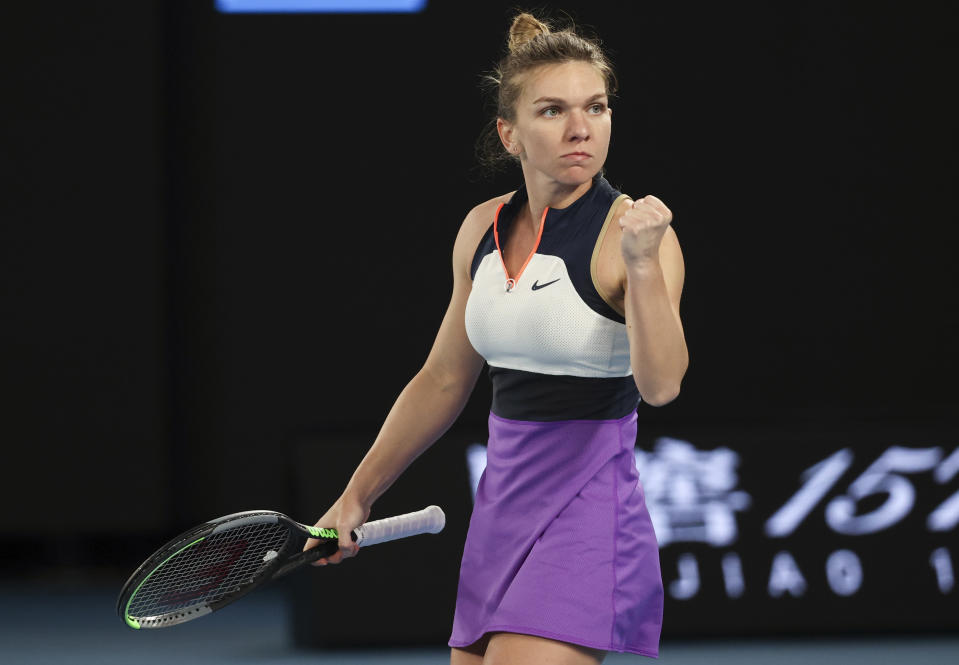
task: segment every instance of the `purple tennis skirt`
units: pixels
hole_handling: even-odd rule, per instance
[[[509,632],[535,635],[598,649],[658,657],[664,598],[658,547],[635,465],[636,412],[620,419],[537,422],[510,420],[490,414],[487,466],[478,487],[461,567],[450,647],[467,647],[489,632]]]

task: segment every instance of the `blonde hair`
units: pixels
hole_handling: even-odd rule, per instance
[[[516,52],[521,49],[524,45],[540,34],[550,34],[551,31],[548,25],[540,21],[528,13],[521,13],[515,17],[509,31],[508,40],[508,49],[511,54]]]
[[[571,26],[555,32],[550,25],[527,12],[522,12],[515,16],[510,27],[507,40],[508,52],[500,61],[493,72],[485,76],[485,84],[496,96],[496,116],[481,137],[477,147],[480,161],[489,166],[495,166],[515,158],[503,149],[496,130],[496,118],[501,118],[509,122],[515,121],[517,101],[522,91],[527,74],[540,66],[573,62],[585,62],[594,66],[603,78],[608,96],[616,92],[617,82],[611,63],[602,50],[599,41],[582,36]]]

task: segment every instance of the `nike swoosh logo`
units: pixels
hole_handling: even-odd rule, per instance
[[[531,288],[534,291],[543,288],[560,280],[562,278],[558,278],[543,284],[538,284],[538,280],[534,281],[534,283]]]

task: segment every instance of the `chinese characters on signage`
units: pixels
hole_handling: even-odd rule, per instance
[[[758,538],[783,545],[764,564],[765,593],[771,598],[803,597],[809,589],[811,571],[800,566],[791,549],[798,529],[810,520],[818,520],[846,543],[825,555],[825,572],[816,571],[836,596],[851,597],[861,590],[867,574],[855,543],[864,543],[863,537],[888,531],[908,518],[921,516],[926,534],[945,536],[954,532],[959,522],[959,489],[927,508],[917,500],[916,482],[945,486],[959,480],[959,448],[890,446],[856,453],[851,446],[837,449],[804,470],[786,470],[785,482],[796,484],[787,499],[759,500],[757,492],[740,480],[741,454],[729,448],[698,449],[692,442],[660,436],[650,450],[636,449],[636,461],[648,508],[661,550],[674,550],[675,570],[663,569],[667,593],[676,600],[690,600],[702,591],[702,577],[697,553],[681,550],[705,546],[722,551],[719,566],[726,597],[738,598],[746,592],[743,543],[755,544]],[[941,595],[951,594],[955,587],[953,558],[957,550],[945,540],[923,553],[928,581]],[[486,461],[486,447],[475,444],[468,449],[468,465],[474,494]],[[762,511],[762,534],[741,534],[740,517],[750,511]],[[781,493],[789,493],[789,485],[780,486]],[[854,468],[866,468],[856,475]]]

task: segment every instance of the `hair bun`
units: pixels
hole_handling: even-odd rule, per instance
[[[551,32],[549,26],[535,18],[533,15],[524,12],[517,15],[514,19],[509,32],[508,46],[510,53],[513,53],[532,40],[540,34],[548,34]]]

